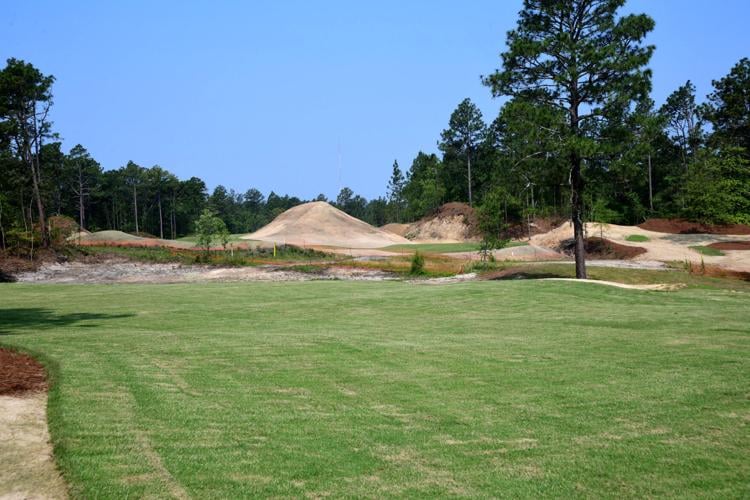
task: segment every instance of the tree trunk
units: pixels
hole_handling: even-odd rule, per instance
[[[163,228],[163,223],[162,206],[161,195],[162,194],[158,193],[158,205],[159,219],[160,239],[164,239]]]
[[[41,243],[44,248],[48,247],[50,243],[46,225],[46,219],[44,207],[39,188],[41,180],[39,159],[41,146],[41,133],[37,126],[36,102],[33,107],[33,119],[34,149],[32,152],[32,145],[28,143],[28,158],[31,169],[33,184],[33,192],[35,197],[39,219],[41,238]]]
[[[4,250],[6,249],[5,236],[4,228],[2,222],[2,202],[0,202],[0,244],[2,245],[2,249]]]
[[[581,167],[582,159],[575,153],[571,153],[571,170],[570,174],[571,194],[571,212],[574,230],[575,248],[576,279],[587,279],[585,257],[585,241],[583,215],[584,210],[582,193],[583,191],[583,180],[581,172]]]
[[[170,205],[170,229],[171,239],[176,239],[175,217],[174,206],[175,203],[174,198],[174,194],[172,198],[172,202]]]
[[[469,205],[472,206],[472,187],[471,164],[471,154],[470,149],[467,153],[467,159],[468,181],[468,191]]]
[[[649,202],[651,213],[654,209],[653,204],[653,199],[652,176],[652,168],[651,155],[649,152],[648,157],[648,172],[649,194]]]
[[[79,221],[80,229],[83,230],[85,229],[84,220],[84,188],[83,184],[82,173],[79,164],[79,177],[78,181],[79,187],[78,191],[79,197]]]
[[[135,231],[137,233],[139,233],[138,216],[137,194],[136,187],[134,183],[133,188],[134,207]]]
[[[39,189],[38,167],[33,157],[30,159],[30,163],[32,178],[32,184],[34,197],[36,202],[39,220],[41,237],[41,244],[45,247],[49,246],[49,239],[47,233],[45,212]],[[32,235],[33,233],[33,225],[32,227]]]

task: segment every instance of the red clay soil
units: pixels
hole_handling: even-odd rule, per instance
[[[648,251],[645,248],[619,244],[607,239],[603,239],[598,237],[591,237],[586,240],[585,249],[587,258],[594,260],[622,260],[631,259]],[[564,245],[562,249],[565,254],[573,255],[574,251],[574,240],[569,240]]]
[[[712,243],[707,246],[713,248],[720,250],[750,250],[750,241],[729,241],[727,242],[720,242]]]
[[[44,367],[38,362],[28,355],[0,348],[0,395],[18,395],[27,392],[43,391],[47,389],[47,379]]]
[[[658,232],[674,234],[711,234],[734,235],[750,235],[750,226],[741,224],[725,225],[711,225],[689,221],[682,219],[657,219],[648,220],[637,226],[643,229]]]

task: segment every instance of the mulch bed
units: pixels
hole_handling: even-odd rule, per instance
[[[735,235],[750,235],[750,226],[741,224],[725,225],[711,225],[688,221],[683,219],[659,219],[657,218],[648,220],[637,226],[643,229],[658,232],[674,234],[712,234]]]
[[[45,391],[48,386],[45,368],[38,362],[28,355],[5,349],[0,348],[0,395],[18,395],[28,392]]]
[[[720,250],[750,250],[750,241],[730,241],[726,242],[718,242],[707,245],[709,247],[714,248]]]
[[[614,242],[610,240],[597,237],[590,237],[586,239],[585,249],[586,251],[586,257],[593,260],[622,260],[631,259],[648,251],[645,248],[636,246],[624,245]],[[562,247],[563,252],[569,255],[574,255],[575,240],[567,240]]]

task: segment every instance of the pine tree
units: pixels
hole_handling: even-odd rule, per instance
[[[516,29],[508,32],[507,39],[508,50],[502,54],[503,68],[483,80],[495,96],[518,96],[539,105],[552,106],[566,113],[565,125],[558,131],[569,166],[571,190],[571,213],[574,227],[576,271],[577,278],[586,278],[584,230],[584,167],[587,160],[596,154],[598,123],[609,114],[618,112],[650,91],[650,70],[645,69],[655,47],[642,45],[643,39],[654,27],[653,19],[645,15],[629,15],[617,18],[616,14],[625,0],[525,0]]]
[[[393,222],[402,222],[403,195],[403,191],[405,183],[405,179],[403,174],[399,167],[398,161],[394,159],[392,174],[387,186],[388,194],[388,202],[394,215]]]

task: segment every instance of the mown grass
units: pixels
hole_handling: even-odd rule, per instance
[[[418,251],[424,253],[447,253],[470,252],[480,251],[480,242],[461,242],[459,243],[427,243],[405,244],[393,245],[382,248],[381,250],[396,252],[411,253]],[[527,242],[519,241],[510,241],[506,247],[524,246],[529,244]]]
[[[687,289],[676,292],[644,292],[565,282],[513,281],[431,286],[402,283],[315,282],[178,285],[0,285],[0,343],[37,353],[52,370],[54,385],[50,396],[49,416],[56,457],[75,498],[331,496],[615,497],[743,497],[750,494],[748,375],[750,371],[750,294],[721,290]]]
[[[634,234],[632,235],[628,235],[625,239],[630,242],[647,242],[651,239],[647,236],[638,234]]]
[[[707,273],[701,273],[699,265],[692,267],[692,272],[681,263],[675,262],[672,267],[666,270],[633,269],[587,266],[587,274],[590,279],[616,282],[635,285],[642,284],[658,284],[681,285],[692,288],[729,290],[746,292],[750,293],[750,280],[720,277]],[[487,263],[475,262],[471,265],[466,267],[465,272],[477,272],[480,276],[489,279],[513,280],[518,279],[540,279],[549,277],[562,278],[575,278],[575,265],[571,263],[517,262],[501,261],[493,263]],[[504,270],[508,275],[502,276]]]
[[[690,246],[689,248],[703,255],[708,256],[723,256],[726,254],[719,249],[707,246]]]

